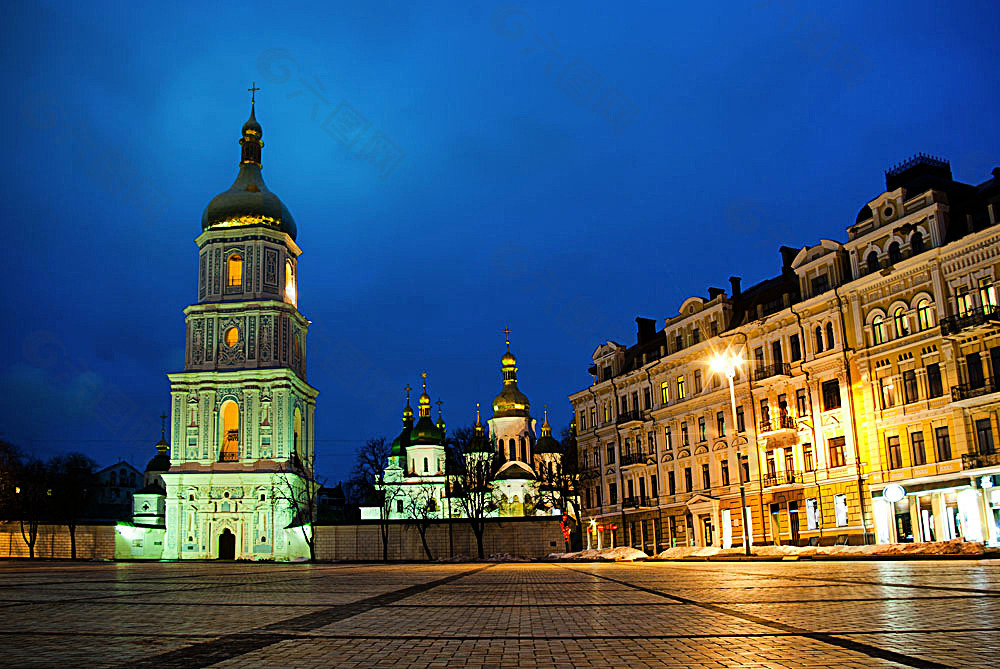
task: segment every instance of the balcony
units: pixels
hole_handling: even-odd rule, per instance
[[[759,424],[759,431],[761,434],[770,433],[787,430],[796,430],[795,420],[787,415],[780,416],[761,421]]]
[[[620,425],[633,422],[642,422],[643,418],[641,411],[637,409],[636,409],[619,414],[616,419],[616,424]]]
[[[992,305],[969,310],[963,315],[952,316],[942,319],[940,325],[943,336],[955,336],[965,330],[985,325],[1000,325],[1000,308]]]
[[[766,488],[776,486],[793,484],[802,482],[802,473],[794,471],[783,471],[785,472],[769,473],[762,478],[762,486]]]
[[[219,462],[239,462],[239,456],[238,452],[232,451],[222,451],[219,456]]]
[[[638,453],[624,453],[620,455],[620,464],[622,467],[626,467],[634,465],[643,465],[646,461],[646,455],[640,452]]]
[[[1000,392],[1000,378],[985,378],[981,383],[975,384],[968,383],[955,386],[951,388],[952,402],[958,402],[976,398],[995,393]]]
[[[994,466],[1000,466],[1000,453],[994,453],[990,454],[962,454],[962,465],[963,469],[976,469]]]
[[[622,503],[622,509],[631,508],[650,507],[655,506],[652,498],[645,496],[632,496],[623,498]]]
[[[791,369],[789,363],[780,362],[769,365],[764,365],[758,364],[754,370],[753,377],[755,381],[760,381],[770,377],[781,376],[791,376]]]

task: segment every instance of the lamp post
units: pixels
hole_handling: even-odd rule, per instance
[[[732,354],[717,355],[711,360],[710,365],[715,372],[724,374],[728,380],[731,404],[733,439],[734,445],[738,436],[737,431],[737,407],[735,398],[734,381],[737,367],[744,362],[739,354]],[[741,457],[740,452],[737,448],[737,464],[741,502],[741,514],[743,526],[743,543],[746,556],[750,556],[750,544],[747,536],[751,530],[749,526],[746,509],[746,496]]]

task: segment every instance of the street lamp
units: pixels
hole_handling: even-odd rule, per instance
[[[716,354],[709,363],[711,368],[714,372],[724,374],[728,380],[731,404],[733,439],[735,445],[737,437],[737,409],[735,397],[734,382],[737,368],[743,363],[740,353],[731,354],[726,352],[725,354]],[[740,489],[741,503],[741,512],[743,527],[743,543],[746,556],[750,556],[750,546],[748,538],[748,534],[751,530],[749,526],[746,509],[746,499],[745,484],[743,476],[742,461],[740,452],[737,447],[737,465]]]

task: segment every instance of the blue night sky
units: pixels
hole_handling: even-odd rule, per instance
[[[499,390],[504,325],[510,325],[521,385],[539,419],[546,403],[557,431],[570,420],[567,395],[589,384],[590,353],[606,339],[632,344],[637,314],[663,321],[685,298],[740,274],[746,287],[780,271],[779,245],[802,247],[823,237],[843,240],[860,206],[884,189],[883,170],[919,151],[949,158],[957,179],[980,184],[1000,161],[996,3],[746,3],[703,10],[694,3],[579,3],[563,8],[496,2],[384,3],[367,0],[289,9],[278,3],[15,3],[5,11],[1,114],[5,119],[3,266],[10,277],[2,338],[0,435],[40,456],[81,449],[104,465],[123,457],[141,466],[150,458],[170,396],[166,373],[183,369],[184,307],[196,299],[196,245],[203,207],[236,178],[239,130],[249,112],[249,82],[258,84],[257,117],[264,129],[263,175],[299,223],[299,308],[311,320],[309,381],[320,390],[316,427],[319,467],[334,480],[346,477],[354,449],[367,437],[397,434],[404,384],[417,386],[422,368],[451,428],[472,422],[477,401],[486,406]]]

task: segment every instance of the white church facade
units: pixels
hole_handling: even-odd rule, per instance
[[[147,469],[147,487],[135,495],[134,522],[118,529],[129,557],[176,559],[291,559],[308,557],[308,489],[313,483],[315,401],[319,392],[306,381],[306,344],[309,321],[298,311],[297,270],[301,251],[296,244],[296,225],[286,206],[266,186],[261,175],[262,132],[252,104],[250,118],[242,127],[240,170],[232,187],[212,199],[203,213],[201,234],[194,240],[198,248],[197,301],[185,309],[185,370],[171,374],[170,457]]]

